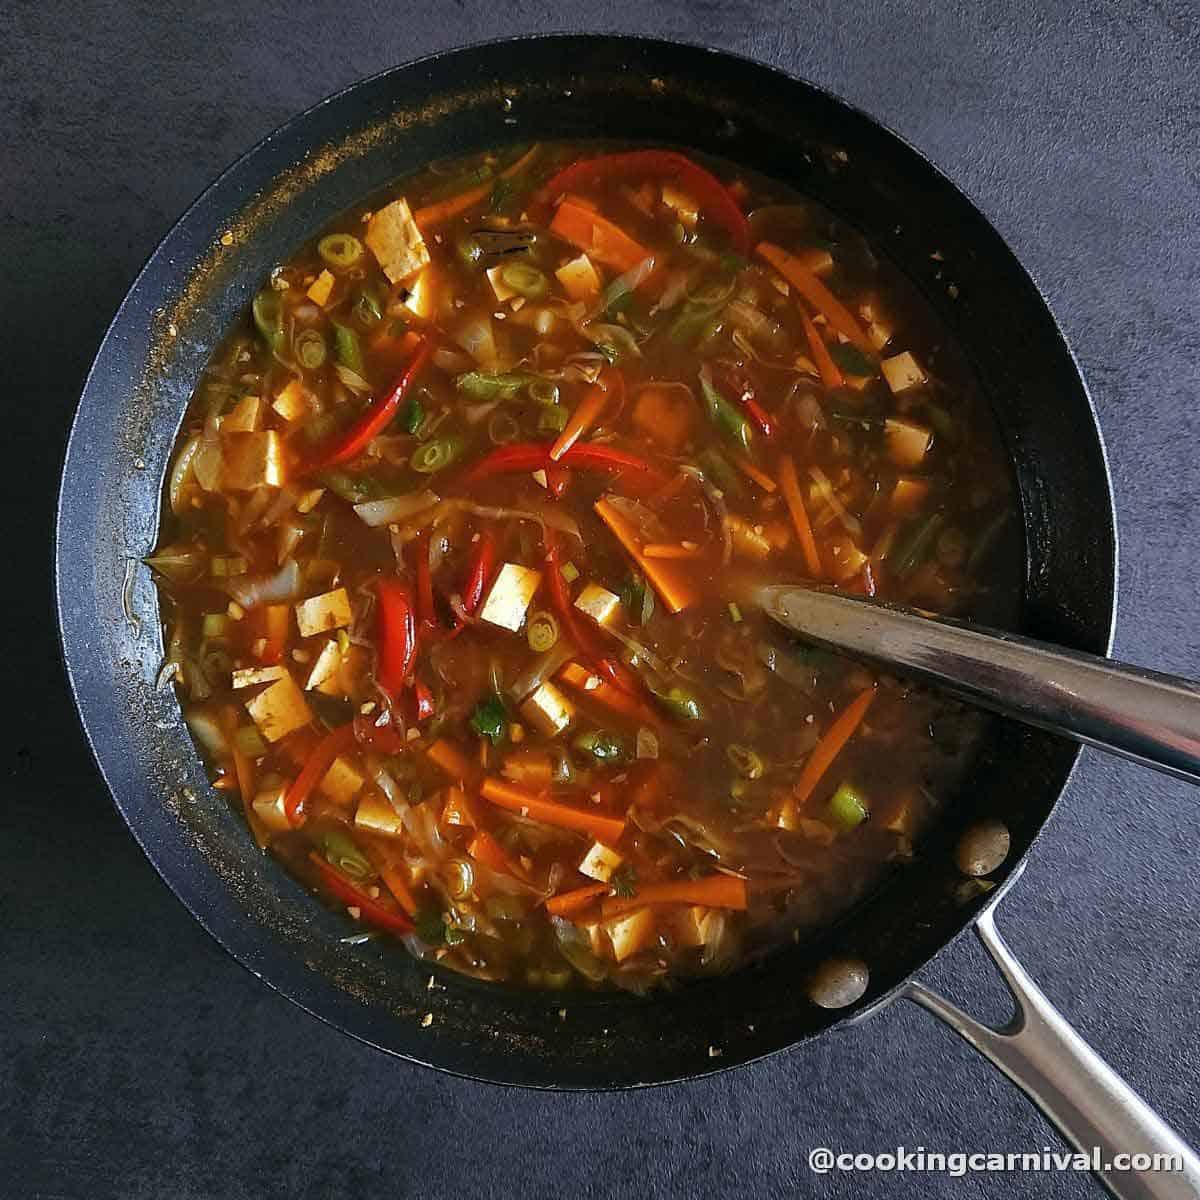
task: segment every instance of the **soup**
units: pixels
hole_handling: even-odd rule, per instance
[[[215,785],[244,813],[250,835],[346,917],[345,941],[400,939],[413,955],[483,978],[535,987],[617,986],[640,991],[666,979],[730,968],[780,941],[831,923],[912,846],[972,755],[981,718],[946,699],[790,639],[752,606],[755,583],[799,581],[1002,622],[1012,617],[1020,578],[1009,468],[971,375],[917,293],[829,212],[746,171],[664,150],[544,143],[435,165],[340,221],[274,271],[201,380],[177,440],[154,567],[163,605],[166,666]]]

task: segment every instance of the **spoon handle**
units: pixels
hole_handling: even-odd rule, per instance
[[[962,622],[817,588],[775,586],[762,588],[757,599],[769,616],[805,639],[943,687],[988,709],[1100,748],[1193,783],[1200,783],[1200,686],[1191,681]]]

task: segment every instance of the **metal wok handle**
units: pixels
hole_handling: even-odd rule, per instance
[[[1012,1020],[1000,1030],[984,1025],[918,982],[909,983],[902,995],[940,1018],[1014,1082],[1058,1129],[1073,1149],[1094,1156],[1093,1171],[1110,1192],[1121,1200],[1196,1200],[1200,1195],[1200,1158],[1088,1045],[1055,1008],[1009,950],[994,925],[994,907],[984,911],[977,920],[976,933],[1003,976],[1017,1007]],[[1114,1158],[1139,1154],[1174,1156],[1175,1169],[1114,1170]]]

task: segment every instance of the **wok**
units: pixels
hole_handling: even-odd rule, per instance
[[[366,79],[292,120],[237,162],[194,203],[153,253],[112,322],[87,381],[69,441],[57,520],[56,587],[64,656],[87,736],[117,805],[154,867],[205,928],[251,971],[305,1009],[355,1037],[412,1061],[483,1080],[553,1089],[618,1088],[699,1077],[800,1044],[904,994],[941,1013],[1032,1091],[1074,1142],[1116,1149],[1177,1149],[1175,1136],[1039,1007],[1044,1002],[1004,955],[986,908],[1011,884],[1071,775],[1078,748],[1046,734],[997,719],[970,778],[909,867],[896,871],[837,928],[728,977],[697,982],[646,1000],[615,994],[540,994],[484,984],[417,963],[394,947],[341,945],[342,922],[252,844],[241,819],[209,786],[171,690],[154,686],[163,654],[154,586],[140,560],[154,543],[168,457],[191,391],[213,348],[271,268],[338,212],[430,160],[521,139],[613,136],[680,145],[729,157],[809,194],[861,229],[927,295],[978,371],[1014,464],[1028,553],[1020,631],[1032,637],[1100,655],[1109,649],[1114,621],[1116,542],[1110,482],[1095,414],[1073,358],[1037,289],[990,224],[950,182],[902,139],[829,94],[759,64],[694,47],[632,38],[568,36],[521,39],[444,53]],[[1024,1032],[1007,1037],[974,1025],[911,980],[938,950],[975,922],[1031,1012]],[[982,818],[1000,818],[1012,832],[1012,850],[989,895],[964,899],[952,849],[965,827]],[[825,1010],[807,1000],[802,980],[831,956],[859,959],[870,967],[867,992],[847,1009]],[[1141,1176],[1124,1175],[1125,1195],[1142,1195]]]

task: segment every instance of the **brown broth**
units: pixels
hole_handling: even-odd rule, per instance
[[[216,785],[244,810],[258,842],[348,915],[346,934],[389,938],[410,918],[409,952],[484,978],[548,988],[582,985],[642,989],[669,977],[726,969],[780,940],[829,925],[899,860],[954,789],[979,740],[982,718],[943,697],[790,640],[744,601],[750,582],[811,579],[811,563],[779,483],[790,458],[827,585],[1006,625],[1019,605],[1021,545],[1008,463],[973,375],[920,294],[855,233],[811,201],[729,164],[709,163],[727,192],[690,169],[638,159],[546,188],[561,167],[621,147],[547,143],[530,154],[504,150],[430,168],[328,228],[351,239],[309,244],[274,272],[255,305],[214,356],[181,429],[155,564],[168,651],[183,707]],[[574,653],[548,677],[571,718],[565,730],[542,729],[514,687],[535,662],[528,619],[550,613]],[[430,263],[391,281],[378,263],[413,251],[373,236],[397,196],[409,199]],[[536,593],[514,631],[481,619],[503,563],[539,573]],[[424,344],[433,352],[382,426],[343,462],[327,460],[380,405]],[[831,725],[870,690],[866,715],[805,797],[795,790]],[[569,603],[591,584],[620,599],[610,626],[556,610],[549,572],[559,568]],[[728,204],[750,213],[751,246],[775,244],[805,266],[801,291],[760,254],[745,255]],[[594,505],[610,498],[639,541],[691,558],[633,560]],[[594,398],[599,414],[557,465],[544,456],[566,419]],[[584,240],[603,293],[572,299],[557,271],[580,256]],[[370,527],[352,505],[418,495],[431,488],[438,499]],[[397,603],[414,608],[417,652],[397,678],[397,636],[386,624]],[[515,445],[540,447],[519,471],[471,476],[485,456]],[[496,554],[477,607],[469,583],[487,538]],[[613,282],[652,254],[655,266],[630,290]],[[466,193],[475,201],[441,220],[428,207]],[[303,636],[298,621],[314,596],[324,626]],[[587,888],[569,917],[550,917],[560,895]],[[288,820],[287,802],[313,771],[320,780]],[[911,387],[892,377],[908,353],[922,378]],[[348,726],[329,775],[322,742]],[[649,464],[611,470],[614,451]],[[421,605],[421,556],[434,608]],[[705,398],[702,368],[721,398]]]

